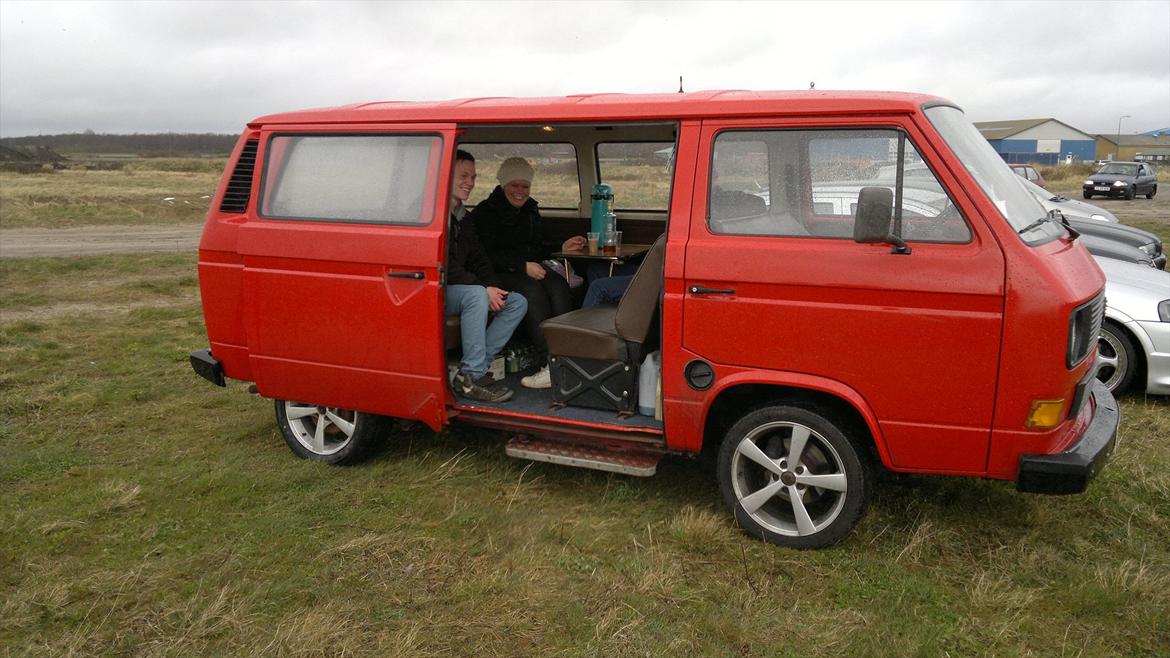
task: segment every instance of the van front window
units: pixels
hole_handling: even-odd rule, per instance
[[[990,144],[966,119],[962,111],[952,106],[936,106],[925,109],[925,114],[986,195],[1027,243],[1034,244],[1048,241],[1065,233],[1063,227],[1055,222],[1037,221],[1047,216],[1046,210],[1033,195],[1028,192],[1020,182],[1021,178],[1011,170]]]

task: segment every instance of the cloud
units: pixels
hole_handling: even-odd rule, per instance
[[[534,96],[600,92],[673,92],[682,74],[687,89],[804,89],[814,80],[818,89],[878,89],[919,91],[947,97],[963,106],[973,120],[1053,116],[1090,133],[1112,130],[1118,115],[1131,114],[1125,125],[1134,130],[1170,126],[1170,3],[1023,3],[1019,2],[865,3],[636,3],[288,2],[46,3],[0,2],[0,135],[92,130],[116,132],[193,131],[236,132],[255,116],[294,109],[393,99],[413,100],[505,95]]]

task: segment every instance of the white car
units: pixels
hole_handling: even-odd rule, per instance
[[[1097,375],[1116,395],[1140,383],[1139,377],[1144,377],[1144,391],[1149,394],[1170,395],[1170,272],[1110,258],[1097,257],[1096,261],[1106,276],[1106,313],[1099,340],[1098,367]]]

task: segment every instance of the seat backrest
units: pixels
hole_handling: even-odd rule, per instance
[[[619,336],[627,341],[640,344],[645,342],[656,309],[663,290],[663,270],[666,235],[662,234],[655,242],[645,256],[617,308],[615,318],[615,328]]]

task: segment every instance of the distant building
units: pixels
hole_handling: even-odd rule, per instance
[[[1094,160],[1096,145],[1094,137],[1053,118],[983,122],[973,124],[1007,163],[1023,163],[1054,164],[1068,160],[1070,155],[1073,160]]]
[[[1161,135],[1155,136],[1147,134],[1129,135],[1120,135],[1112,134],[1096,136],[1096,160],[1120,160],[1127,161],[1140,159],[1154,161],[1165,161],[1170,150],[1170,129],[1164,129]]]
[[[1141,133],[1141,135],[1150,136],[1156,137],[1166,135],[1170,135],[1170,126],[1165,128],[1157,129]]]

